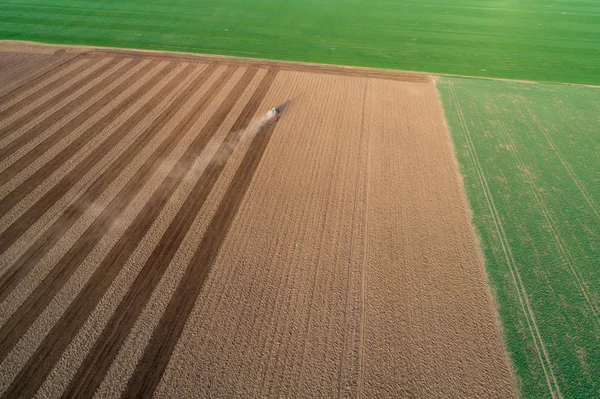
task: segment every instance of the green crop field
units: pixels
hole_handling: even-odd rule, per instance
[[[600,3],[596,0],[531,0],[527,1],[451,0],[218,0],[1,0],[0,5],[0,39],[29,40],[62,44],[80,44],[180,51],[386,68],[450,74],[600,85]]]
[[[524,397],[531,397],[600,398],[600,219],[600,89],[458,78],[443,78],[438,83],[470,202],[486,259],[488,275],[499,306],[504,335]]]

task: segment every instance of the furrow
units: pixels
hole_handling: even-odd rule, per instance
[[[2,164],[7,166],[0,174],[0,186],[5,185],[9,180],[42,155],[46,151],[73,131],[77,122],[81,123],[94,114],[91,112],[94,107],[82,110],[80,107],[120,76],[125,73],[139,61],[131,61],[127,63],[125,59],[121,63],[117,64],[95,79],[91,80],[76,93],[68,103],[37,125],[28,129],[12,141],[4,145],[0,150],[0,159],[6,159]],[[16,158],[15,155],[26,146],[34,141],[39,140],[40,136],[47,136],[23,157]],[[52,134],[47,134],[56,123],[61,126]]]
[[[3,139],[20,127],[26,124],[36,123],[40,116],[64,100],[87,84],[91,80],[96,78],[119,63],[122,60],[118,58],[113,58],[99,62],[89,62],[84,65],[89,68],[78,71],[78,74],[66,83],[63,89],[55,89],[56,95],[53,90],[46,100],[43,96],[40,100],[36,95],[30,106],[19,107],[13,114],[9,113],[10,109],[3,112],[4,116],[0,120],[0,139]]]
[[[176,217],[171,223],[147,262],[104,330],[71,383],[66,394],[71,395],[74,390],[86,392],[91,395],[96,390],[122,343],[153,290],[153,286],[158,283],[165,269],[152,268],[152,274],[148,276],[148,271],[153,264],[158,263],[159,258],[166,255],[172,257],[172,251],[176,250],[182,239],[173,238],[173,231],[192,221],[184,213],[189,204],[189,196]],[[221,105],[200,132],[197,137],[174,167],[174,171],[181,171],[170,176],[161,186],[145,207],[146,212],[160,212],[168,198],[184,177],[181,173],[189,169],[193,161],[201,152],[227,116],[240,95],[249,83],[256,72],[255,70],[248,70],[240,79]],[[106,265],[110,268],[108,273],[112,275],[120,270],[125,259],[121,259],[116,253],[116,258]],[[144,219],[134,222],[135,227],[143,232],[150,227]],[[123,320],[123,311],[133,316]],[[206,186],[200,177],[200,181],[195,187],[199,185]],[[125,248],[128,254],[134,248]],[[104,338],[108,335],[113,337],[108,341]],[[149,276],[153,282],[145,281]],[[180,220],[183,213],[185,220]],[[138,302],[132,303],[133,298]],[[197,200],[194,205],[200,204]]]
[[[156,65],[148,67],[151,61],[143,61],[136,65],[109,84],[95,97],[87,101],[73,112],[73,118],[77,118],[81,113],[123,82],[128,81],[128,85],[125,90],[111,98],[107,106],[99,109],[80,124],[68,130],[66,126],[69,120],[62,121],[40,134],[33,140],[10,156],[2,165],[20,170],[8,177],[8,183],[1,188],[8,193],[13,192],[17,187],[44,168],[48,176],[56,170],[63,167],[65,163],[77,164],[81,159],[81,153],[86,155],[100,144],[99,135],[90,137],[84,133],[126,99],[125,98],[145,82],[145,74],[139,70],[148,72],[147,68],[156,69]],[[61,129],[67,129],[68,133],[54,145],[47,145],[46,139]],[[66,148],[72,149],[73,143],[85,138],[84,151],[75,151],[65,152]],[[57,157],[63,159],[63,164],[53,168],[52,163]],[[25,156],[32,159],[23,160]],[[36,156],[31,156],[37,152]],[[103,133],[108,131],[104,129]],[[0,175],[4,174],[4,170]]]
[[[60,280],[53,283],[53,287],[62,286],[65,282],[65,276],[69,277],[75,271],[77,266],[91,250],[90,245],[99,241],[113,222],[114,218],[119,216],[143,186],[145,181],[149,178],[150,173],[161,165],[163,156],[170,153],[191,125],[199,116],[194,114],[198,107],[188,114],[178,125],[175,129],[175,133],[157,149],[138,172],[111,202],[108,206],[83,235],[71,248],[53,271],[47,278]],[[18,376],[10,390],[18,392],[24,389],[23,380],[27,381],[25,385],[28,392],[32,392],[39,387],[64,347],[65,342],[61,341],[65,335],[74,334],[85,319],[81,314],[89,314],[112,280],[110,270],[106,271],[102,265],[112,265],[113,257],[123,255],[119,247],[116,251],[112,251],[95,273],[81,295],[83,300],[75,302],[73,311],[67,311],[57,330],[59,335],[51,333],[47,340],[60,340],[56,345],[50,345],[53,349],[50,354],[37,352],[27,368]],[[209,68],[175,101],[184,104],[198,89],[206,78],[213,73],[214,68]],[[160,130],[180,110],[178,105],[161,116],[166,116],[154,130]],[[142,211],[144,221],[152,221],[148,214]],[[38,296],[40,301],[49,294],[41,292]],[[175,170],[175,174],[180,177],[180,170]],[[205,107],[201,100],[199,106]],[[99,284],[95,284],[96,280],[100,280]],[[121,259],[126,262],[127,257]],[[49,346],[45,344],[41,347]]]
[[[126,152],[120,155],[100,177],[72,204],[64,211],[50,229],[36,241],[36,244],[30,247],[5,274],[0,277],[0,300],[4,299],[21,279],[27,274],[39,258],[43,256],[75,221],[85,209],[86,205],[92,202],[112,182],[112,177],[119,174],[130,160],[147,142],[156,133],[153,125],[128,148]],[[86,157],[83,161],[24,213],[0,235],[0,254],[4,253],[26,230],[38,220],[70,189],[135,127],[153,109],[163,96],[167,95],[178,85],[176,78],[172,84],[161,89],[156,100],[147,103],[136,111],[105,140],[103,144]],[[170,64],[142,86],[137,93],[145,93],[161,81],[177,66]],[[157,124],[166,122],[164,115],[169,113],[170,108],[162,113]],[[104,127],[99,122],[96,127],[100,130]],[[183,70],[181,76],[189,71]],[[132,103],[137,98],[132,96]]]
[[[7,253],[6,259],[18,259],[18,255],[23,253],[28,249],[26,244],[45,234],[52,223],[59,219],[63,211],[78,200],[78,196],[93,184],[95,178],[107,169],[113,160],[125,152],[131,143],[139,137],[139,133],[149,126],[152,121],[157,115],[168,103],[163,100],[151,111],[141,123],[137,126],[98,163],[94,166],[86,176],[70,190],[67,194],[51,207],[49,211],[24,234]],[[0,312],[2,316],[0,326],[5,322],[7,317],[13,312],[42,280],[52,267],[68,249],[72,241],[65,241],[66,236],[81,235],[85,229],[81,230],[81,223],[90,223],[91,213],[96,214],[106,206],[102,206],[98,199],[93,201],[79,204],[84,208],[82,212],[83,217],[78,218],[73,224],[47,253],[37,259],[38,264],[31,274],[28,274],[10,296],[11,300],[0,305]],[[179,72],[186,66],[181,65],[176,68],[159,83],[146,93],[134,104],[129,112],[133,112],[152,100],[152,96],[158,92]],[[111,123],[103,132],[95,137],[95,141],[101,142],[127,120],[128,115],[123,115]],[[163,64],[158,66],[151,72],[130,88],[132,92],[151,79],[167,65]],[[176,94],[172,93],[167,98],[174,98]],[[103,198],[107,193],[105,192],[98,198]],[[6,307],[9,302],[11,311]],[[60,180],[62,174],[55,179]],[[57,258],[58,251],[62,254]]]
[[[88,59],[76,56],[69,59],[54,68],[51,68],[18,87],[11,89],[5,93],[0,95],[0,112],[5,110],[16,102],[20,101],[34,93],[42,90],[48,85],[53,85],[56,81],[80,66],[85,63],[89,63]]]
[[[228,290],[232,274],[239,278],[239,272],[248,270],[248,266],[258,262],[254,256],[250,257],[247,248],[250,243],[265,239],[271,241],[269,235],[276,238],[279,232],[272,228],[265,236],[237,218],[231,229],[248,228],[245,240],[231,241],[229,234],[220,252],[219,259],[225,253],[233,253],[233,261],[226,267],[216,265],[211,270],[193,311],[189,318],[184,332],[176,347],[168,367],[155,395],[159,397],[172,395],[179,390],[173,387],[182,387],[183,391],[190,389],[202,396],[209,395],[205,385],[222,368],[218,365],[227,362],[228,342],[217,340],[213,326],[234,323],[234,314],[222,317],[224,313],[216,308],[223,302],[234,297],[242,299],[236,302],[239,306],[239,311],[249,317],[253,316],[243,311],[250,305],[242,298],[247,298],[248,290],[262,288],[251,279],[243,280],[248,284],[239,290]],[[281,71],[263,103],[265,108],[277,104],[282,104],[285,100],[296,97],[299,78],[297,73],[292,80],[287,78],[288,73]],[[256,396],[251,393],[252,384],[244,384],[245,380],[233,376],[242,376],[234,371],[231,375],[226,372],[218,382],[229,386],[231,390],[245,396]],[[235,345],[237,349],[251,359],[250,370],[259,366],[259,357],[251,355],[261,348],[259,340],[262,336],[260,331],[264,324],[260,323],[252,330],[254,341],[246,347]],[[189,364],[185,354],[195,352],[194,343],[200,344],[202,342],[210,346],[212,353],[201,349],[198,353],[197,363],[211,365],[206,373],[194,374],[196,367],[187,367],[183,373],[179,372],[183,364]],[[256,200],[262,203],[277,203],[284,207],[284,203],[277,195],[255,196],[251,201],[247,194],[238,213],[243,216],[247,207]],[[277,244],[264,249],[265,261],[258,270],[261,276],[271,281],[265,274],[268,270],[269,253],[276,258],[284,251],[277,246],[284,244],[278,240]],[[285,117],[277,123],[276,131],[285,126],[302,123],[286,110],[284,112]],[[297,143],[293,141],[287,141],[290,156]],[[268,306],[262,307],[265,317],[273,313]],[[262,220],[267,220],[274,214],[268,213],[257,217]],[[204,235],[204,230],[193,235],[197,237]],[[265,168],[261,162],[257,175]],[[278,151],[271,147],[271,139],[268,152]],[[283,163],[277,167],[288,169]],[[213,288],[217,281],[220,288]],[[185,266],[190,261],[186,257]],[[244,155],[240,150],[238,157]],[[213,346],[206,341],[214,342]],[[292,169],[298,173],[302,171]]]
[[[227,191],[224,196],[225,201],[221,203],[189,265],[159,324],[153,334],[152,338],[129,383],[123,397],[137,396],[142,393],[149,394],[154,392],[166,368],[172,352],[179,338],[212,264],[225,237],[269,141],[274,125],[268,125],[260,128]],[[219,149],[218,157],[222,151],[228,158],[231,153],[228,141],[232,139],[235,146],[239,140],[237,131],[246,127],[266,94],[278,72],[271,69],[267,74],[232,129],[231,135],[225,139],[225,146]],[[203,177],[208,177],[209,186],[197,185],[185,205],[193,206],[198,199],[204,202],[216,180],[211,175],[213,171],[208,168]],[[222,162],[214,167],[217,177],[225,166]],[[171,260],[173,256],[169,254],[163,262]],[[189,221],[185,230],[189,228]]]
[[[105,105],[111,102],[134,83],[156,67],[157,63],[148,63],[119,85],[87,108],[79,109],[77,105],[79,99],[74,99],[73,110],[64,110],[72,114],[65,117],[58,126],[53,126],[54,121],[49,121],[48,125],[39,126],[39,129],[33,129],[22,137],[23,141],[17,140],[5,148],[11,153],[15,153],[20,145],[26,145],[28,140],[35,140],[42,136],[47,136],[34,147],[0,173],[0,184],[4,185],[1,190],[9,192],[0,200],[0,215],[4,216],[12,208],[35,189],[58,169],[68,162],[82,148],[90,149],[89,143],[110,123],[121,115],[129,104],[138,98],[132,95],[123,101],[121,106],[104,114],[102,119],[97,116]],[[48,160],[47,153],[57,144],[65,141],[79,131],[83,123],[89,127],[85,132],[70,142],[65,144],[62,150]],[[34,163],[41,163],[44,159],[44,168],[39,168],[20,184],[16,185],[13,179]],[[97,85],[94,90],[87,91],[91,93],[104,89],[119,76],[123,76],[125,70],[119,69]]]
[[[70,305],[105,254],[111,248],[106,248],[116,237],[112,235],[105,235],[100,243],[94,246],[90,254],[77,267],[70,279],[49,298],[42,298],[39,306],[45,309],[41,313],[37,308],[33,313],[40,315],[23,336],[3,363],[7,370],[6,374],[14,378],[32,356],[41,343],[64,314],[64,310]],[[38,273],[38,269],[49,268],[48,272],[56,268],[72,247],[107,209],[119,193],[144,165],[149,158],[169,136],[160,134],[155,137],[131,159],[126,169],[114,177],[110,185],[92,204],[88,204],[87,209],[70,230],[65,233],[58,242],[39,263],[37,268],[27,278],[23,283],[28,283],[24,301],[30,300],[40,289],[48,291],[47,287],[40,286],[44,279],[48,281],[48,274]],[[138,125],[133,130],[131,139],[123,147],[123,152],[136,139],[154,123],[156,119],[203,70],[199,68],[187,69],[185,64],[180,64],[158,85],[148,92],[143,100],[153,100],[162,88],[175,82],[175,88],[166,96],[162,98],[154,110]],[[115,215],[112,231],[121,231],[127,221],[127,215]],[[140,210],[129,206],[128,211],[134,215]],[[135,201],[143,201],[143,195],[136,197]],[[16,292],[20,293],[23,289],[21,284]],[[31,318],[22,322],[31,323]],[[173,123],[168,123],[167,128],[172,127]]]
[[[227,188],[245,153],[250,142],[246,138],[238,146],[227,163],[225,168],[180,245],[164,275],[128,335],[95,395],[99,398],[111,395],[120,395],[126,387],[128,378],[134,372],[136,364],[142,356],[152,334],[177,286],[181,279],[198,243],[198,238],[203,235]],[[255,90],[264,77],[266,70],[259,70],[255,77],[215,135],[207,145],[201,157],[187,175],[185,185],[180,186],[170,201],[177,200],[178,208],[167,206],[156,220],[172,221],[200,176],[214,156]],[[169,223],[156,223],[147,234],[153,238],[150,248],[155,248]],[[141,267],[147,259],[136,262]],[[120,298],[127,292],[123,291]],[[128,278],[132,283],[134,278]]]
[[[53,95],[64,93],[69,89],[70,85],[76,84],[79,80],[87,74],[91,73],[95,69],[91,68],[96,64],[91,60],[81,60],[76,64],[74,64],[70,70],[65,70],[63,75],[55,76],[55,80],[44,86],[34,91],[29,92],[27,96],[23,95],[19,99],[11,102],[6,98],[0,105],[0,120],[3,120],[2,125],[15,120],[18,112],[29,111],[34,107],[43,104],[49,100],[61,97],[53,97]]]

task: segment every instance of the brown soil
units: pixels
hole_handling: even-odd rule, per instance
[[[8,80],[13,89],[0,93],[0,386],[3,396],[78,397],[153,394],[163,397],[235,396],[504,397],[516,396],[451,146],[433,81],[425,75],[224,58],[71,48],[37,51],[7,43],[0,44],[0,65],[45,64]],[[286,104],[278,123],[265,123],[260,117],[272,106]],[[51,66],[34,57],[57,57]]]
[[[5,41],[0,41],[0,97],[10,92],[16,88],[22,83],[42,76],[49,71],[75,57],[80,51],[75,49],[67,51],[67,50],[53,46],[42,46],[30,45],[22,43]]]

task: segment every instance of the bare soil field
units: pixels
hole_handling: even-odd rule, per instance
[[[44,53],[0,44],[0,76],[12,85],[0,93],[0,391],[3,397],[462,397],[516,397],[515,385],[501,338],[462,184],[433,80],[429,76],[331,67],[142,52],[66,48]],[[277,123],[263,120],[266,110],[281,105],[282,117]],[[11,72],[23,64],[24,73]]]

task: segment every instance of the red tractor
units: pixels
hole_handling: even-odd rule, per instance
[[[273,121],[278,121],[280,116],[280,110],[277,108],[271,108],[267,113],[267,117],[268,121],[275,122]]]

